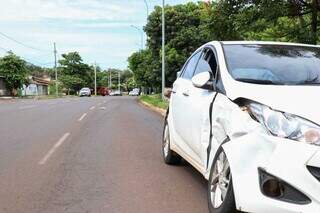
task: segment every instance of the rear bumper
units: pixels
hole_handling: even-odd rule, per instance
[[[264,133],[254,132],[231,141],[223,145],[223,147],[228,157],[232,173],[236,203],[238,209],[247,212],[270,212],[274,213],[297,212],[309,212],[311,213],[320,212],[320,182],[307,168],[307,166],[320,167],[320,147],[280,138],[266,135]],[[308,204],[298,204],[281,201],[265,196],[260,189],[259,174],[258,169],[261,168],[270,174],[281,179],[308,197],[312,201]]]
[[[86,93],[80,93],[79,96],[90,96],[92,94]]]

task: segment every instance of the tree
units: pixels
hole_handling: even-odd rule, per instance
[[[27,83],[27,77],[28,73],[26,65],[26,62],[11,52],[10,51],[7,55],[0,59],[0,76],[3,77],[5,84],[9,91],[11,91],[12,95],[17,95],[17,90],[22,87],[24,83]]]
[[[320,4],[317,0],[254,0],[256,1],[249,0],[241,1],[242,3],[238,12],[234,15],[237,19],[236,29],[241,31],[242,37],[244,39],[259,39],[281,41],[291,41],[304,43],[317,44],[319,37],[317,33],[319,23],[318,19]],[[223,0],[218,4],[228,4],[229,1]],[[239,6],[238,1],[234,2]]]
[[[176,77],[176,73],[180,70],[185,62],[192,52],[204,43],[209,41],[211,39],[210,32],[206,26],[209,14],[207,4],[199,2],[201,3],[190,3],[165,7],[166,17],[166,60],[166,85],[171,86]],[[155,10],[149,16],[147,25],[144,28],[148,36],[148,50],[140,52],[140,56],[138,57],[139,53],[132,55],[129,59],[129,68],[135,73],[140,73],[139,77],[136,79],[138,84],[145,86],[150,84],[154,87],[160,88],[161,84],[161,40],[162,36],[161,27],[161,16],[162,12],[161,7],[155,7]],[[135,67],[130,67],[130,62],[134,59],[138,59],[139,57],[145,59],[140,62],[144,64],[140,66],[140,70],[135,70]],[[142,79],[144,71],[147,79]],[[146,64],[145,60],[149,60]]]
[[[153,58],[150,50],[142,50],[138,52],[131,55],[128,60],[129,64],[129,69],[133,71],[134,78],[138,85],[142,87],[158,87],[160,86],[161,78],[160,79],[161,74],[161,70],[156,68],[159,66],[158,61]]]
[[[314,44],[318,43],[320,37],[318,33],[320,2],[319,0],[221,0],[208,3],[203,2],[182,4],[173,6],[165,6],[166,18],[166,44],[165,48],[166,62],[166,86],[171,86],[176,77],[176,72],[180,70],[183,65],[192,52],[205,43],[214,40],[264,40],[273,41],[296,42]],[[154,11],[149,15],[147,24],[144,29],[148,37],[147,44],[147,49],[132,54],[129,58],[129,68],[133,71],[136,82],[139,86],[160,88],[161,78],[161,40],[162,36],[161,27],[161,15],[162,11],[161,7],[155,7]]]
[[[134,75],[132,71],[128,70],[124,70],[123,72],[122,70],[121,78],[121,82],[122,86],[124,89],[124,90],[128,92],[129,91],[136,87],[135,81],[134,79]]]
[[[63,85],[66,89],[68,94],[74,94],[78,91],[83,87],[89,87],[93,88],[94,80],[94,73],[93,66],[90,66],[84,63],[83,62],[81,57],[79,53],[77,52],[73,52],[66,54],[62,54],[62,59],[58,61],[60,65],[58,68],[60,76],[60,78],[59,78]]]

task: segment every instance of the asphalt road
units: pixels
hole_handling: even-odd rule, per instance
[[[161,116],[139,105],[135,98],[123,97],[102,97],[100,98],[77,98],[35,101],[35,100],[0,101],[0,213],[129,213],[160,213],[164,212],[177,213],[207,213],[206,182],[190,165],[168,166],[163,163],[161,155],[161,139],[163,120]]]

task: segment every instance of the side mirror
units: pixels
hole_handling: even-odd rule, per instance
[[[197,74],[192,78],[192,82],[194,86],[199,88],[203,88],[207,87],[208,82],[211,80],[211,76],[210,72],[204,72]]]
[[[177,74],[177,78],[179,78],[181,73],[181,71],[178,71]]]

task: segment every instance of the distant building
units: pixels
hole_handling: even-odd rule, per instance
[[[28,77],[29,83],[28,85],[23,85],[23,87],[21,89],[21,95],[24,96],[39,96],[48,95],[49,93],[49,85],[51,81],[50,77],[46,76],[40,77],[30,76]],[[11,91],[9,91],[6,87],[3,77],[0,76],[0,96],[12,96]]]
[[[49,85],[51,81],[50,77],[46,76],[41,77],[29,76],[29,86],[23,85],[22,91],[22,95],[25,96],[39,96],[48,95],[49,93]]]

